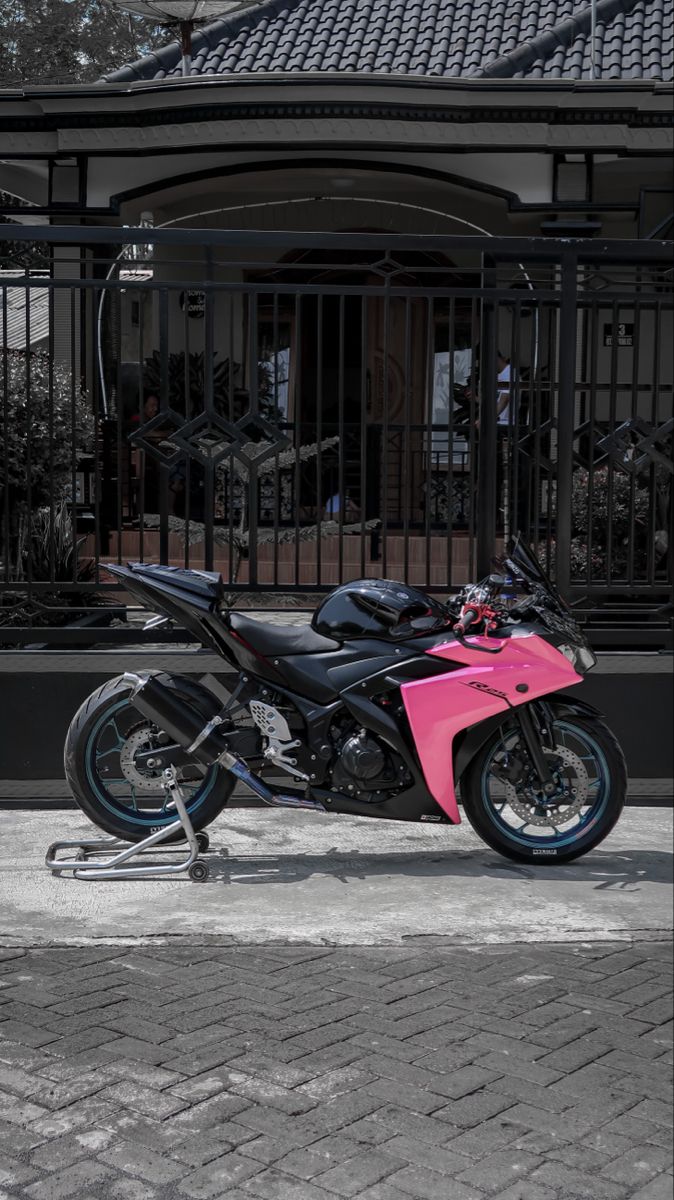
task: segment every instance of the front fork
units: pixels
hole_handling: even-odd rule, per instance
[[[514,710],[514,714],[519,724],[523,739],[533,766],[544,793],[549,796],[553,795],[557,790],[557,784],[554,779],[549,757],[544,752],[544,747],[541,735],[535,724],[530,704],[526,704]],[[542,714],[545,718],[545,725],[542,731],[544,735],[548,735],[549,743],[552,749],[552,734],[551,723],[543,709]]]

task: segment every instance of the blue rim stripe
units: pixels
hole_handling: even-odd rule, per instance
[[[102,785],[102,781],[92,766],[96,760],[96,741],[103,725],[108,723],[113,716],[121,709],[131,707],[127,699],[118,701],[111,709],[106,709],[90,733],[85,750],[85,762],[87,777],[92,790],[100,802],[108,811],[132,824],[144,827],[156,827],[171,823],[176,819],[173,813],[162,815],[160,811],[149,812],[147,816],[133,815],[133,811],[122,803],[116,805],[112,803],[116,798],[110,795]],[[196,791],[186,804],[187,811],[192,815],[197,812],[212,790],[217,776],[217,768],[213,768],[210,774],[206,776],[204,786]]]
[[[584,740],[587,746],[593,748],[593,758],[600,768],[599,781],[602,785],[601,793],[579,824],[565,834],[546,836],[521,834],[501,819],[488,792],[489,765],[502,743],[498,744],[483,769],[481,790],[483,806],[495,826],[511,840],[527,848],[542,848],[549,847],[562,848],[577,842],[599,819],[607,806],[610,796],[610,775],[605,757],[600,747],[590,735],[574,726],[561,722],[555,722],[555,728],[567,729],[577,740]]]

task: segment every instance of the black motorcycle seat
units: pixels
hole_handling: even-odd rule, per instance
[[[309,624],[285,626],[262,622],[235,611],[229,613],[226,618],[230,628],[262,656],[283,656],[325,653],[339,649],[339,643],[316,633]]]

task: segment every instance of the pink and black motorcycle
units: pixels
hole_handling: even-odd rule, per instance
[[[444,604],[408,586],[387,580],[363,579],[340,586],[321,603],[309,624],[288,627],[261,622],[225,606],[223,580],[215,573],[136,563],[108,568],[145,607],[187,628],[238,672],[228,699],[191,679],[162,672],[127,673],[104,684],[86,700],[72,721],[65,747],[66,773],[75,798],[94,823],[116,837],[136,843],[174,821],[163,780],[167,769],[176,776],[194,829],[202,830],[222,812],[238,780],[269,805],[397,820],[459,824],[458,788],[469,823],[493,849],[524,862],[567,862],[589,851],[605,838],[620,815],[626,791],[625,762],[617,741],[594,708],[576,697],[574,689],[596,660],[576,622],[534,556],[519,539],[498,563],[499,572]]]

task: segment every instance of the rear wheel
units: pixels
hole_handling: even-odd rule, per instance
[[[162,783],[161,772],[139,767],[134,760],[138,752],[161,748],[172,739],[140,713],[130,702],[131,689],[121,676],[103,685],[84,702],[71,722],[65,745],[65,774],[74,797],[85,813],[96,825],[113,836],[135,842],[176,820],[175,809],[167,809],[168,798]],[[230,797],[235,781],[231,774],[216,766],[206,769],[195,763],[178,769],[178,777],[189,815],[195,830],[204,828],[220,813]],[[189,706],[203,714],[205,723],[212,711],[206,700],[209,694],[198,684],[186,678],[164,675],[161,682],[175,689]]]
[[[571,861],[597,846],[613,828],[623,808],[627,783],[625,762],[619,744],[607,726],[599,719],[565,713],[554,718],[553,729],[554,748],[545,749],[557,787],[553,795],[547,796],[541,790],[520,739],[519,730],[514,726],[502,728],[489,740],[467,769],[462,782],[462,792],[465,812],[473,828],[493,849],[510,858],[531,863]]]

